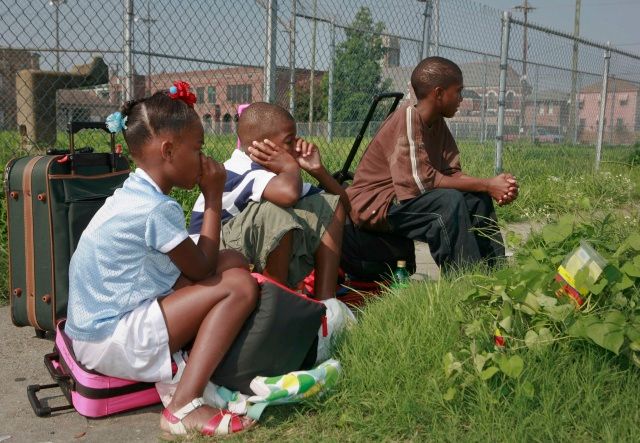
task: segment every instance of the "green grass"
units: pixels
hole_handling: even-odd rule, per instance
[[[472,380],[466,390],[466,394],[451,401],[444,400],[447,383],[442,364],[443,357],[463,336],[456,319],[464,308],[458,297],[466,288],[458,282],[415,284],[405,291],[393,293],[368,306],[360,316],[360,324],[346,336],[338,356],[343,366],[343,377],[333,392],[321,401],[308,406],[267,408],[263,420],[255,430],[239,438],[245,441],[270,441],[284,439],[295,441],[456,441],[472,442],[499,441],[637,441],[640,400],[638,393],[640,370],[628,367],[624,360],[582,343],[561,343],[537,353],[523,353],[528,362],[525,372],[517,382],[494,380],[487,382]],[[521,388],[527,381],[536,389],[532,399]]]
[[[496,376],[486,381],[465,372],[457,378],[456,393],[452,400],[445,397],[453,380],[445,375],[444,356],[453,349],[472,346],[473,341],[463,327],[476,318],[483,308],[463,300],[470,289],[475,288],[482,270],[477,269],[457,277],[436,282],[418,282],[403,290],[395,290],[365,307],[359,316],[359,324],[347,333],[340,345],[337,357],[343,365],[343,375],[337,387],[323,399],[301,407],[268,407],[261,423],[256,429],[240,438],[244,441],[268,441],[282,439],[297,441],[454,441],[474,442],[497,441],[637,441],[640,434],[636,425],[640,417],[640,369],[629,364],[629,360],[581,340],[565,339],[539,349],[508,350],[508,355],[518,354],[524,361],[524,370],[518,378]],[[632,220],[615,218],[605,228],[600,239],[615,244],[637,229],[640,213]]]
[[[535,352],[524,349],[518,352],[527,363],[520,378],[494,377],[485,382],[475,377],[463,381],[464,389],[451,400],[444,399],[450,383],[444,372],[443,357],[467,338],[461,325],[474,318],[476,311],[461,299],[475,283],[468,273],[463,279],[416,283],[403,290],[397,290],[370,304],[359,315],[359,324],[344,337],[337,355],[343,366],[343,375],[337,387],[323,399],[305,405],[269,407],[256,430],[230,440],[262,441],[281,439],[296,441],[597,441],[637,441],[640,434],[637,424],[640,419],[640,370],[629,366],[627,359],[581,341],[564,340]],[[585,147],[508,145],[505,149],[504,167],[518,176],[522,187],[518,203],[498,210],[504,220],[542,220],[562,212],[608,211],[616,207],[630,208],[632,216],[617,218],[611,225],[611,232],[621,234],[637,230],[639,213],[636,206],[640,185],[640,168],[630,165],[635,151],[631,148],[609,148],[604,151],[601,172],[593,172],[593,149]],[[461,143],[463,167],[471,174],[490,176],[493,171],[494,146]],[[330,147],[320,145],[329,170],[337,170],[352,142],[345,138]],[[232,136],[224,138],[207,137],[206,149],[220,160],[227,157],[235,143]],[[7,254],[4,246],[0,255],[0,286],[4,298],[7,291]],[[198,193],[194,191],[176,191],[175,195],[187,211]],[[5,205],[4,196],[0,200],[0,238],[6,246]],[[8,159],[10,153],[2,151],[2,161]],[[535,388],[532,396],[528,386]]]
[[[529,220],[545,221],[555,214],[571,211],[599,211],[636,205],[640,195],[640,167],[631,163],[638,154],[638,148],[628,147],[604,147],[600,172],[594,172],[594,148],[585,146],[506,144],[503,157],[504,169],[516,175],[521,184],[520,196],[514,204],[496,209],[502,222]],[[493,175],[495,158],[495,145],[483,144],[461,141],[460,145],[462,164],[466,173],[486,177]],[[337,138],[329,145],[323,138],[311,138],[320,147],[324,163],[331,173],[340,169],[353,143],[353,138]],[[8,287],[5,202],[3,194],[0,198],[2,252],[0,256],[0,303],[6,302]],[[220,161],[227,159],[236,145],[235,135],[219,136],[207,135],[205,139],[205,151]],[[29,154],[19,147],[19,138],[16,132],[0,131],[0,163],[5,164],[11,157]],[[109,138],[106,133],[95,131],[83,131],[76,138],[76,147],[93,146],[100,152],[108,150]],[[175,190],[173,194],[188,214],[198,194],[198,189],[189,191]],[[68,138],[65,132],[60,132],[55,146],[68,147]],[[365,137],[351,169],[355,168],[369,140]],[[115,141],[122,144],[121,134]]]
[[[520,196],[513,204],[497,209],[498,215],[503,221],[547,220],[555,214],[579,210],[586,211],[600,211],[634,204],[640,197],[640,169],[637,162],[633,163],[634,147],[607,147],[603,149],[600,170],[595,172],[595,148],[586,146],[511,144],[506,144],[503,154],[503,170],[513,173],[518,179],[520,186]],[[495,159],[495,147],[490,145],[481,145],[473,143],[460,143],[461,155],[463,168],[468,174],[486,177],[493,175]]]

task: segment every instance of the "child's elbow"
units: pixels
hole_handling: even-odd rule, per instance
[[[268,186],[262,194],[262,199],[270,202],[278,206],[286,208],[294,206],[297,203],[301,196],[301,185],[298,184],[294,185],[287,183],[278,183],[278,186]]]
[[[280,206],[285,207],[291,207],[293,206],[299,201],[300,197],[300,192],[291,191],[290,192],[284,193],[281,196],[281,201]]]
[[[293,206],[297,203],[300,198],[301,194],[300,192],[290,188],[283,188],[273,195],[265,196],[265,199],[281,207],[287,208]]]

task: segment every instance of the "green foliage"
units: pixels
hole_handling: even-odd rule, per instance
[[[629,163],[633,165],[639,165],[640,163],[640,142],[636,142],[634,146],[634,151],[629,155],[628,162]]]
[[[487,361],[479,348],[484,335],[482,321],[472,327],[474,297],[463,303],[464,296],[476,292],[475,284],[484,278],[477,276],[434,282],[417,282],[405,289],[389,292],[364,308],[358,315],[359,322],[341,341],[338,357],[344,369],[339,384],[327,397],[306,405],[287,408],[268,408],[259,425],[250,433],[230,438],[239,441],[272,441],[284,439],[298,441],[460,441],[465,442],[508,441],[637,441],[637,423],[640,406],[640,371],[628,365],[628,361],[583,340],[553,339],[553,344],[545,343],[550,339],[542,326],[538,332],[538,346],[533,350],[523,345],[519,352],[493,351],[495,357]],[[471,354],[471,340],[467,334],[474,335],[476,342],[475,358],[461,358],[457,349],[464,344]],[[491,342],[493,331],[489,329],[487,340]],[[613,235],[609,240],[616,240],[624,235]],[[449,364],[450,375],[443,370]]]
[[[600,219],[578,220],[575,216],[565,215],[536,234],[517,252],[515,265],[488,276],[470,275],[462,276],[475,287],[465,294],[467,311],[462,326],[466,339],[458,342],[453,350],[445,354],[443,370],[449,381],[449,389],[462,393],[476,380],[497,379],[513,393],[519,388],[534,395],[533,386],[524,377],[530,362],[535,361],[536,353],[561,341],[584,340],[618,355],[626,356],[632,364],[640,367],[640,234],[632,228],[638,222],[633,222],[625,229],[609,215]],[[556,281],[557,268],[565,257],[578,246],[581,240],[588,240],[608,262],[598,281],[590,281],[586,272],[576,275],[576,286],[587,285],[589,292],[581,307],[561,290],[561,284]]]
[[[380,61],[384,55],[384,50],[380,34],[384,29],[384,23],[380,22],[374,23],[370,9],[363,6],[357,13],[349,28],[345,29],[346,39],[337,45],[335,62],[334,87],[334,97],[335,121],[351,121],[363,119],[370,105],[373,96],[389,89],[390,82],[382,82]],[[322,79],[322,88],[324,99],[323,108],[327,109],[326,101],[328,96],[328,74]]]
[[[310,89],[310,79],[295,84],[295,104],[294,117],[296,121],[301,122],[308,121],[309,115]],[[326,99],[322,97],[323,92],[320,80],[319,82],[317,75],[314,82],[314,96],[313,121],[325,121],[327,118],[327,114]]]

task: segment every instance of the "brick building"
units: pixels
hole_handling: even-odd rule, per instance
[[[225,132],[233,132],[232,122],[236,120],[237,108],[239,104],[260,101],[264,101],[263,89],[264,71],[262,67],[249,67],[234,67],[206,70],[199,70],[154,74],[148,77],[136,75],[134,79],[134,89],[136,97],[142,97],[153,93],[161,89],[167,89],[176,81],[187,81],[197,98],[195,109],[201,117],[206,131]],[[276,70],[275,102],[288,109],[289,103],[289,81],[290,73],[289,69],[280,67]],[[110,99],[114,105],[123,101],[123,88],[124,80],[120,77],[112,77],[110,83]],[[297,86],[309,81],[310,71],[305,69],[296,69],[295,80]],[[314,82],[319,83],[325,73],[321,71],[316,71]]]

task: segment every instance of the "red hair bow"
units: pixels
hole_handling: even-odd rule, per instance
[[[196,97],[190,90],[190,86],[187,82],[181,81],[176,81],[173,86],[169,88],[169,92],[168,96],[173,99],[181,100],[189,106],[193,108],[196,101]]]

